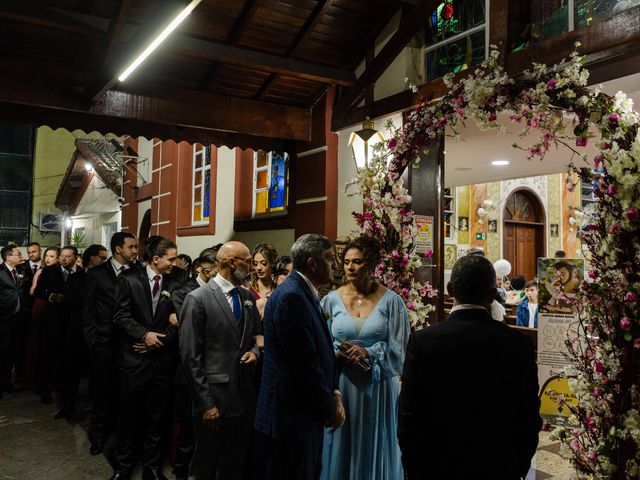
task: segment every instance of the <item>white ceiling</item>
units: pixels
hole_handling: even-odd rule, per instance
[[[506,115],[498,118],[513,132],[502,136],[496,131],[483,132],[469,122],[466,128],[459,128],[461,141],[449,136],[445,142],[445,185],[448,187],[484,183],[502,180],[566,172],[568,163],[572,154],[566,147],[552,148],[543,160],[527,160],[527,152],[512,148],[513,142],[523,146],[527,146],[527,139],[519,139],[514,125],[510,125]],[[632,98],[637,109],[640,102],[640,73],[620,78],[603,84],[604,91],[612,95],[619,91],[623,91]],[[495,160],[508,160],[511,165],[498,167],[490,164]],[[589,146],[583,150],[593,158],[594,152],[591,141]],[[529,139],[528,144],[532,143],[533,139]]]

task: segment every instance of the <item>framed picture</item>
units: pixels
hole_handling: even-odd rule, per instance
[[[458,220],[458,230],[461,231],[465,232],[469,230],[469,224],[468,217],[459,217]]]
[[[454,265],[457,260],[457,245],[453,244],[444,244],[444,269],[452,269]]]
[[[553,237],[558,237],[559,235],[559,225],[557,224],[550,224],[550,236]]]
[[[497,220],[489,220],[488,223],[488,231],[491,233],[496,233],[497,231]]]

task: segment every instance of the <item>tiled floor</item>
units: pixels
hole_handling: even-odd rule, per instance
[[[39,398],[28,391],[15,394],[5,394],[4,399],[0,400],[0,480],[46,479],[51,480],[81,480],[108,479],[112,472],[108,459],[113,449],[113,445],[107,445],[106,455],[92,456],[88,453],[89,446],[86,434],[87,418],[87,404],[82,402],[77,414],[70,420],[53,420],[57,409],[54,405],[45,405],[39,402]],[[558,455],[560,442],[550,440],[550,432],[541,432],[539,448],[526,480],[568,480],[570,476],[569,463]],[[167,466],[164,473],[171,479],[170,470]]]

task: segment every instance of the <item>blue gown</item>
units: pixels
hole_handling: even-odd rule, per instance
[[[397,402],[399,394],[399,376],[402,371],[406,345],[410,331],[407,311],[401,297],[387,289],[358,332],[355,321],[348,311],[337,291],[330,292],[322,301],[322,308],[328,320],[336,351],[339,344],[345,340],[363,347],[367,350],[372,368],[369,374],[338,361],[339,387],[346,412],[346,423],[334,432],[325,428],[321,480],[403,480],[403,472],[397,438]]]

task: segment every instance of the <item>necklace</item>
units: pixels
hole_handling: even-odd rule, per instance
[[[356,302],[357,306],[361,306],[364,300],[365,295],[361,295],[357,297]]]

